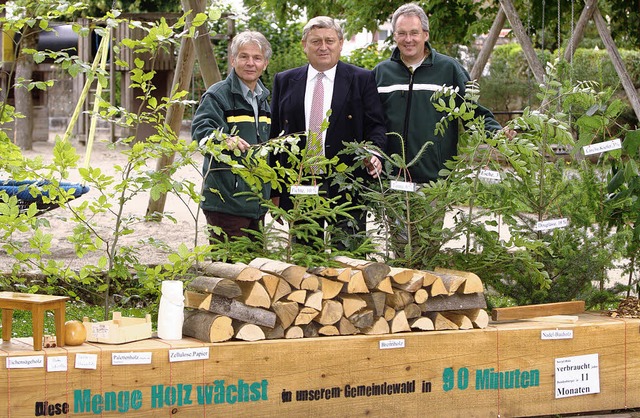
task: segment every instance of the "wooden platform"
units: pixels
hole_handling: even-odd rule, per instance
[[[575,323],[554,323],[531,320],[492,324],[485,330],[441,331],[374,336],[330,337],[290,340],[207,344],[194,340],[165,341],[153,339],[120,345],[83,344],[77,347],[52,348],[34,352],[30,339],[15,339],[0,346],[0,355],[6,358],[0,364],[0,417],[56,416],[217,417],[353,417],[357,416],[398,417],[516,417],[575,413],[640,407],[640,319],[614,319],[596,314],[581,314]],[[570,368],[582,382],[568,382],[567,373]]]

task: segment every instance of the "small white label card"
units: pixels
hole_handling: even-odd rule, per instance
[[[555,398],[562,398],[583,395],[600,393],[599,370],[599,364],[598,353],[586,355],[561,358],[555,359]]]
[[[544,221],[537,221],[534,227],[534,231],[543,231],[561,228],[564,228],[568,226],[568,218],[561,218],[557,219],[553,219]]]
[[[412,182],[397,181],[393,180],[390,183],[390,189],[395,190],[409,192],[415,192],[417,189],[417,184]]]
[[[209,347],[198,347],[200,348],[175,349],[169,350],[169,361],[172,362],[188,361],[199,360],[204,360],[209,359]]]
[[[379,341],[379,349],[388,349],[405,348],[405,340],[403,339],[394,339],[390,340],[383,340]]]
[[[541,330],[541,340],[552,340],[569,339],[573,339],[573,330],[569,329],[560,330],[557,329],[553,330]]]
[[[15,368],[44,368],[44,355],[37,355],[35,356],[6,357],[6,369]]]
[[[78,369],[93,369],[93,370],[97,369],[97,354],[86,354],[78,353],[75,357],[75,368]]]
[[[502,179],[501,176],[500,172],[492,170],[485,169],[481,169],[479,172],[478,178],[488,183],[500,183]]]
[[[47,358],[47,372],[52,372],[67,371],[67,356],[51,356]]]
[[[109,326],[106,324],[101,324],[97,323],[91,325],[92,334],[94,338],[98,338],[109,339]]]
[[[295,195],[318,195],[319,193],[319,186],[305,185],[292,185],[290,189],[290,194]]]
[[[621,140],[619,138],[595,144],[587,145],[583,147],[583,153],[585,156],[600,153],[606,152],[622,148]]]
[[[152,352],[131,352],[127,353],[112,353],[112,365],[118,365],[151,364],[152,356]]]

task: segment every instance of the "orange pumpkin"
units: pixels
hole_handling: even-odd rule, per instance
[[[80,345],[84,343],[86,339],[86,330],[82,322],[75,320],[70,320],[65,323],[65,345],[74,346]]]

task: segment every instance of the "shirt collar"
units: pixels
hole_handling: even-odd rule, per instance
[[[335,78],[337,67],[337,65],[329,69],[330,70],[323,71],[324,75],[328,78],[327,79],[333,82]],[[315,78],[319,72],[319,71],[314,68],[310,65],[308,67],[308,79],[311,80]]]
[[[251,92],[248,86],[241,80],[239,80],[240,82],[240,86],[242,91],[243,97],[251,99],[254,97],[259,97],[262,93],[262,89],[258,83],[255,88],[253,92]]]

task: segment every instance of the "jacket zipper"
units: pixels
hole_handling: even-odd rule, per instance
[[[408,133],[410,116],[412,96],[413,87],[414,79],[414,75],[415,71],[411,72],[408,67],[405,66],[410,75],[410,79],[408,92],[407,96],[405,116],[404,122],[403,133],[403,141],[405,141],[405,147],[408,136]]]

